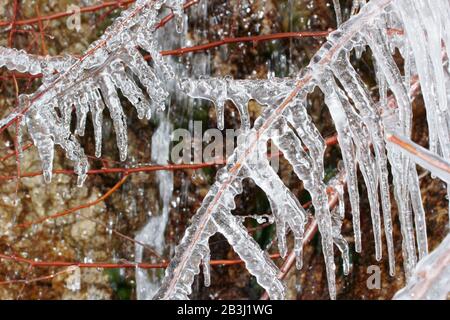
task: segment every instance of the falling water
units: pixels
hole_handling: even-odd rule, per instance
[[[163,253],[165,246],[164,234],[168,220],[170,200],[173,192],[173,173],[170,171],[157,171],[156,175],[159,186],[160,199],[162,203],[162,209],[159,215],[151,216],[147,223],[136,236],[136,240],[142,243],[150,246],[159,254]],[[166,138],[171,135],[172,125],[166,116],[161,116],[159,125],[152,137],[152,153],[151,157],[153,162],[159,164],[167,164],[169,154],[170,140]],[[137,299],[142,300],[151,299],[156,291],[159,287],[159,280],[153,270],[150,275],[145,269],[136,268]],[[143,262],[142,260],[144,247],[137,243],[135,249],[136,262]]]

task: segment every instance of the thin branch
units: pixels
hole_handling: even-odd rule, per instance
[[[255,43],[276,40],[294,38],[326,37],[332,30],[328,31],[311,31],[293,32],[279,33],[263,35],[243,37],[231,37],[216,41],[199,45],[189,47],[185,47],[169,50],[164,50],[159,53],[163,56],[179,56],[190,53],[204,51],[228,44],[252,42]],[[0,77],[0,79],[8,79],[8,77],[16,76],[20,79],[37,79],[42,78],[42,74],[32,75],[22,74],[15,72],[6,72],[10,74],[7,76]],[[147,61],[152,59],[151,55],[145,55],[144,57]]]
[[[450,163],[446,160],[433,153],[419,145],[407,138],[398,136],[392,133],[386,133],[386,140],[394,145],[406,155],[410,157],[413,161],[420,165],[448,183],[450,183]]]
[[[12,255],[0,254],[0,259],[12,261],[19,263],[24,263],[29,265],[30,269],[37,268],[62,267],[67,267],[65,270],[54,273],[50,275],[29,279],[19,279],[0,281],[0,285],[23,284],[29,284],[35,282],[53,279],[55,276],[74,271],[77,268],[91,268],[114,269],[132,269],[136,268],[145,269],[163,269],[168,266],[168,262],[154,263],[133,263],[127,262],[121,263],[99,262],[87,263],[56,261],[37,261],[21,257],[17,255]],[[244,264],[244,260],[236,259],[230,260],[210,260],[210,266],[227,266]],[[276,253],[269,256],[272,259],[276,259],[280,258],[280,254]]]
[[[129,174],[141,172],[166,171],[170,171],[190,169],[192,170],[224,164],[225,162],[224,160],[209,163],[189,164],[179,164],[157,165],[152,165],[143,167],[131,168],[112,168],[94,169],[87,172],[88,175],[102,174],[123,173]],[[75,171],[70,169],[59,169],[53,170],[53,174],[61,174],[70,175],[75,174]],[[42,171],[36,171],[34,172],[25,172],[21,174],[21,178],[41,176],[43,174]],[[15,179],[16,177],[14,174],[9,176],[0,176],[0,181],[11,180]]]
[[[33,225],[39,224],[48,220],[62,217],[83,209],[91,207],[97,204],[102,202],[112,195],[117,189],[125,183],[129,175],[124,175],[121,180],[114,185],[111,189],[99,198],[91,202],[72,208],[63,211],[49,216],[47,216],[32,222],[29,222],[17,225],[18,227],[23,228],[27,228]]]
[[[243,37],[231,37],[216,41],[208,43],[185,48],[181,48],[170,50],[162,51],[161,54],[165,56],[173,55],[177,56],[182,55],[193,52],[203,51],[207,50],[224,45],[238,43],[252,42],[254,43],[266,41],[283,39],[296,38],[324,37],[328,36],[332,31],[331,30],[329,31],[313,31],[291,32],[279,33],[263,35]]]
[[[142,172],[164,171],[187,170],[193,170],[225,164],[227,160],[221,159],[214,162],[210,162],[195,164],[178,164],[158,165],[158,164],[147,166],[132,168],[107,168],[88,170],[87,175],[102,174],[123,173],[130,174]],[[20,176],[21,178],[41,176],[44,172],[40,171],[36,171],[34,172],[23,172]],[[70,175],[75,174],[75,170],[65,169],[57,169],[52,171],[53,174],[63,174]],[[326,146],[332,146],[337,144],[337,134],[336,134],[325,139]],[[0,181],[14,180],[17,176],[13,175],[8,176],[0,176]],[[15,155],[14,151],[3,158],[0,158],[0,162],[1,162]],[[32,146],[28,145],[22,149],[25,150]],[[270,158],[276,155],[268,155]],[[306,147],[304,151],[308,151]],[[283,154],[275,154],[279,156]]]
[[[17,26],[38,24],[44,21],[47,21],[59,19],[70,16],[74,15],[76,13],[73,11],[64,12],[56,13],[50,15],[44,16],[40,16],[33,18],[15,21],[0,21],[0,27],[9,26],[13,24]],[[125,7],[134,2],[136,0],[120,0],[114,1],[104,2],[98,5],[88,6],[80,8],[80,13],[86,13],[98,11],[105,8],[112,7],[118,8]]]

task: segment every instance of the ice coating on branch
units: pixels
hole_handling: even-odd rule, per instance
[[[242,192],[242,179],[249,176],[248,171],[244,168],[235,173],[236,177],[230,181],[231,176],[228,172],[229,168],[238,160],[236,155],[232,155],[228,165],[217,172],[217,180],[206,196],[202,205],[194,216],[191,224],[186,231],[181,243],[177,246],[175,255],[166,271],[166,276],[160,289],[154,298],[161,299],[186,299],[191,292],[191,288],[194,277],[200,270],[200,263],[209,259],[209,249],[208,240],[214,233],[219,232],[226,238],[234,250],[245,263],[246,267],[251,274],[255,276],[258,282],[269,294],[272,299],[283,299],[285,288],[281,281],[277,279],[278,269],[269,257],[249,234],[238,217],[233,216],[231,212],[235,207],[234,197]],[[253,135],[248,142],[254,141]],[[218,194],[222,196],[217,200]],[[214,210],[214,215],[209,214]],[[248,144],[244,143],[241,148]]]
[[[156,175],[159,186],[160,201],[162,206],[161,211],[157,214],[151,215],[147,223],[138,233],[135,238],[138,242],[151,246],[159,255],[163,255],[165,246],[164,234],[169,216],[170,202],[173,190],[173,172],[169,171],[157,171]],[[160,123],[152,138],[152,151],[151,149],[152,162],[159,164],[167,164],[169,159],[170,149],[170,139],[166,139],[172,133],[172,125],[166,116],[159,116]],[[154,270],[149,271],[145,269],[136,268],[136,287],[138,300],[148,300],[152,298],[160,286],[161,282]],[[135,258],[138,263],[142,262],[144,247],[138,243],[135,244]]]
[[[297,175],[304,181],[313,198],[324,250],[330,294],[331,298],[336,298],[333,244],[336,242],[343,253],[345,273],[349,268],[347,248],[339,233],[341,214],[334,218],[334,226],[326,201],[326,188],[323,183],[323,140],[302,106],[308,92],[318,83],[324,92],[338,130],[338,138],[344,153],[345,166],[351,190],[355,209],[359,204],[356,177],[356,164],[359,164],[370,193],[371,210],[376,241],[377,259],[381,258],[381,222],[378,201],[378,176],[375,169],[374,158],[366,143],[370,140],[370,132],[359,114],[350,108],[350,102],[335,82],[330,69],[323,69],[324,61],[330,60],[330,54],[340,53],[342,49],[349,51],[355,46],[365,46],[360,40],[354,43],[342,41],[350,34],[357,39],[361,39],[359,32],[390,3],[386,1],[375,1],[361,10],[363,18],[353,19],[340,30],[330,35],[329,41],[313,59],[309,68],[299,76],[299,83],[303,83],[303,87],[293,95],[299,97],[295,102],[286,104],[283,100],[283,92],[286,97],[290,91],[281,90],[276,100],[276,105],[270,99],[262,116],[255,121],[254,129],[244,131],[244,143],[240,144],[229,159],[225,168],[219,171],[217,180],[195,217],[200,216],[190,228],[182,241],[172,262],[160,291],[159,298],[169,298],[178,296],[180,291],[185,292],[185,285],[190,287],[191,283],[182,281],[183,273],[193,268],[196,272],[201,259],[196,258],[194,246],[205,237],[210,237],[199,228],[208,225],[216,216],[227,217],[228,224],[232,223],[230,209],[234,207],[235,188],[231,187],[246,177],[252,177],[268,195],[277,224],[280,252],[285,253],[284,233],[287,225],[293,225],[300,229],[294,230],[294,237],[299,240],[304,223],[304,214],[296,201],[273,173],[268,163],[264,146],[268,139],[273,139],[296,170]],[[261,102],[262,98],[269,96],[254,90],[251,82],[246,80],[236,81],[229,79],[200,79],[200,86],[190,81],[183,81],[182,88],[191,96],[210,100],[219,105],[218,123],[221,123],[224,100],[242,101],[246,104],[251,98]],[[273,292],[273,288],[279,288],[276,282],[259,282],[272,296],[279,297],[280,291]],[[305,145],[314,158],[309,162],[303,150]],[[259,278],[257,273],[270,268],[260,270],[248,267],[249,271]],[[366,106],[365,114],[374,113]],[[246,255],[241,255],[244,260],[249,267]],[[298,245],[294,248],[301,257]],[[292,127],[297,131],[298,135],[292,133]],[[252,248],[252,240],[246,245]],[[381,139],[380,129],[376,136]],[[364,104],[360,102],[359,107],[364,108]],[[265,259],[257,259],[262,264]],[[235,251],[239,251],[232,242]],[[379,167],[386,165],[380,162]],[[244,109],[238,106],[239,111]]]
[[[54,151],[54,144],[60,145],[65,151],[68,158],[75,162],[75,172],[78,176],[78,185],[81,186],[86,178],[87,170],[87,159],[81,147],[72,134],[66,130],[63,124],[55,113],[53,108],[38,110],[35,106],[28,111],[29,117],[26,117],[26,121],[30,135],[33,140],[34,144],[38,146],[38,152],[42,162],[43,174],[45,182],[50,182],[52,174]]]
[[[43,74],[44,78],[49,77],[54,73],[62,70],[73,62],[75,58],[68,56],[61,57],[41,56],[29,54],[22,50],[18,50],[14,48],[6,48],[0,46],[0,68],[5,67],[9,70],[15,70],[21,73],[28,73],[32,75],[36,75]]]
[[[287,247],[286,238],[287,228],[291,229],[294,235],[295,245],[295,250],[297,261],[297,266],[300,270],[302,266],[302,253],[304,229],[307,221],[307,214],[297,199],[282,182],[278,175],[270,165],[266,156],[267,150],[267,141],[262,140],[258,146],[259,152],[259,156],[247,160],[246,165],[252,179],[267,195],[276,224],[278,244],[281,256],[285,257],[287,253]]]
[[[120,160],[126,160],[128,147],[127,134],[127,123],[118,94],[119,90],[127,98],[136,109],[139,118],[150,117],[155,110],[162,110],[168,94],[163,84],[175,75],[158,52],[159,45],[152,36],[160,21],[159,13],[162,6],[166,4],[166,0],[140,0],[123,12],[98,40],[91,44],[86,52],[81,58],[65,57],[38,57],[13,49],[0,48],[0,67],[5,65],[8,69],[35,74],[44,73],[43,85],[32,95],[21,101],[27,101],[18,107],[24,114],[28,128],[42,160],[45,181],[50,182],[54,144],[59,145],[66,150],[67,156],[77,164],[75,170],[79,177],[79,184],[84,180],[88,167],[83,151],[76,139],[76,135],[83,136],[88,113],[91,112],[95,138],[95,156],[101,156],[101,148],[103,109],[108,108],[114,127]],[[171,8],[178,19],[183,12],[183,1],[170,1],[167,5]],[[154,63],[150,66],[137,48],[147,50]],[[72,110],[75,110],[77,124],[74,134],[70,131]],[[14,118],[7,116],[8,122],[1,121],[2,128]],[[146,92],[141,91],[139,84],[144,87]]]
[[[331,298],[335,298],[335,278],[334,274],[335,266],[334,264],[332,223],[330,213],[328,206],[328,198],[326,192],[326,188],[323,182],[323,167],[319,167],[314,164],[314,149],[319,151],[321,157],[323,158],[324,147],[321,140],[316,140],[315,148],[310,149],[310,153],[306,152],[301,140],[297,136],[293,130],[289,126],[286,118],[280,117],[275,123],[271,136],[274,142],[283,153],[285,157],[293,167],[294,171],[300,180],[303,181],[305,189],[311,194],[312,202],[315,210],[315,214],[322,237],[322,244],[326,266],[329,289]],[[295,99],[290,109],[297,110],[305,108]],[[298,127],[307,128],[309,117],[303,117],[303,123],[307,125],[297,122]],[[300,269],[302,265],[299,255],[297,255],[297,267]],[[296,217],[292,213],[288,215],[289,211],[285,210],[287,216],[292,219]],[[281,189],[277,187],[271,192],[276,192]],[[292,117],[292,112],[287,113]],[[279,227],[279,223],[277,223],[277,231]],[[280,235],[277,240],[280,242]],[[272,205],[272,213],[274,211]],[[302,119],[299,116],[298,120]],[[299,251],[302,250],[297,247]]]
[[[402,289],[396,293],[393,299],[400,300],[447,300],[450,289],[450,235],[447,235],[446,237],[438,247],[420,261],[415,268],[405,288]]]
[[[374,167],[374,159],[368,145],[370,138],[367,127],[365,127],[362,120],[353,108],[345,94],[337,85],[332,75],[329,71],[324,70],[316,75],[319,85],[325,96],[325,102],[329,108],[330,112],[335,124],[338,135],[338,140],[342,151],[342,155],[347,174],[347,183],[349,187],[350,197],[357,197],[358,190],[355,164],[358,163],[364,179],[367,189],[371,212],[375,242],[376,259],[381,260],[381,223],[377,187],[377,181],[378,177]],[[353,211],[354,219],[355,234],[356,244],[360,240],[359,217]]]
[[[450,159],[450,147],[448,142],[450,138],[450,129],[449,125],[450,117],[448,107],[448,66],[443,68],[443,58],[447,56],[443,53],[442,44],[445,44],[448,56],[449,41],[449,29],[448,14],[450,11],[450,4],[446,1],[439,1],[435,2],[423,1],[416,3],[412,6],[408,6],[405,1],[400,1],[396,6],[403,19],[404,23],[405,32],[415,36],[418,41],[409,41],[408,43],[412,50],[411,54],[416,61],[415,65],[419,76],[427,111],[427,121],[430,127],[429,131],[430,141],[430,151],[442,156],[446,159]],[[450,188],[448,187],[448,194],[450,194]]]

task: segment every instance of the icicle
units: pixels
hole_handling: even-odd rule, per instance
[[[42,163],[44,181],[48,184],[51,180],[52,176],[54,149],[55,144],[60,145],[65,151],[69,159],[75,162],[75,172],[78,176],[77,185],[81,186],[86,178],[88,167],[87,159],[81,147],[72,134],[66,131],[60,120],[53,109],[39,109],[34,107],[27,111],[26,119],[29,132],[38,150]]]
[[[262,286],[268,293],[270,298],[273,300],[284,299],[285,293],[285,288],[282,282],[276,277],[279,271],[275,264],[265,252],[261,250],[259,246],[238,220],[226,211],[219,210],[214,220],[219,232],[223,234],[240,258],[245,262],[247,270],[256,277],[258,284]]]
[[[312,162],[312,166],[316,167],[317,171],[321,180],[324,178],[324,166],[323,162],[325,149],[325,142],[319,131],[312,121],[311,117],[309,116],[305,107],[301,99],[298,98],[293,101],[292,107],[287,109],[285,113],[287,119],[291,125],[295,128],[297,133],[309,151],[313,160]]]
[[[386,44],[390,42],[388,42],[385,35],[381,32],[381,27],[370,29],[366,35],[366,38],[377,62],[377,66],[383,74],[395,96],[398,106],[398,116],[397,123],[399,127],[395,129],[402,134],[410,135],[412,114],[411,106],[404,82]],[[403,239],[403,243],[402,247],[404,259],[405,270],[408,275],[416,263],[417,259],[415,251],[414,237],[411,214],[411,204],[408,192],[408,187],[409,181],[407,171],[410,165],[409,161],[405,156],[396,154],[395,150],[388,148],[388,157],[392,166],[392,173],[394,177],[394,190],[396,201],[398,205]]]
[[[204,283],[205,287],[209,287],[211,283],[210,266],[210,252],[209,247],[206,247],[207,253],[206,251],[203,255],[202,263],[203,269]]]
[[[89,103],[93,126],[94,130],[95,148],[95,156],[100,158],[102,147],[102,133],[103,115],[103,111],[105,107],[98,88],[93,88],[88,91]]]
[[[75,135],[84,136],[85,131],[86,119],[87,114],[89,110],[88,100],[87,93],[85,92],[80,92],[76,95],[78,95],[77,100],[77,105],[78,107],[76,108],[77,122],[75,133]]]
[[[227,100],[232,101],[236,106],[240,114],[242,131],[246,131],[250,129],[250,119],[247,105],[252,98],[262,105],[273,106],[282,101],[284,97],[288,94],[295,82],[291,79],[286,79],[274,78],[267,80],[235,80],[228,78],[203,78],[198,80],[187,79],[183,79],[180,84],[182,90],[192,98],[198,98],[208,100],[214,103],[217,115],[218,128],[222,130],[224,126],[224,105]]]
[[[371,140],[367,128],[363,125],[363,121],[357,113],[353,109],[348,99],[342,91],[336,86],[336,92],[339,97],[347,117],[352,139],[356,148],[356,159],[359,165],[360,170],[363,175],[364,181],[366,185],[370,206],[375,244],[376,260],[381,260],[382,253],[381,232],[381,221],[379,209],[378,190],[377,192],[378,182],[378,175],[374,164],[375,162],[367,142]]]
[[[215,224],[210,220],[204,222],[203,219],[205,211],[202,207],[193,218],[192,223],[188,228],[185,233],[182,240],[175,250],[175,254],[166,270],[166,276],[163,280],[162,285],[153,298],[156,299],[169,299],[186,300],[192,291],[191,287],[194,280],[195,275],[200,272],[199,266],[203,258],[202,253],[207,251],[203,248],[208,246],[209,239],[217,230]],[[190,249],[189,244],[200,230],[201,237],[195,243],[194,247]],[[191,251],[196,253],[186,259],[185,254]],[[167,277],[171,274],[177,275],[175,277]]]
[[[350,200],[352,204],[353,222],[355,237],[355,244],[357,252],[359,252],[361,240],[360,222],[359,211],[359,197],[356,172],[356,160],[347,121],[345,118],[345,114],[340,101],[335,91],[337,86],[333,86],[330,82],[324,80],[321,88],[325,94],[325,101],[333,118],[339,136],[337,137],[343,158],[346,174],[347,172],[347,182]]]
[[[121,161],[125,161],[126,157],[127,157],[128,141],[126,129],[126,117],[121,107],[120,100],[118,96],[112,80],[111,76],[107,74],[103,74],[99,83],[99,86],[101,89],[105,103],[111,115],[111,116],[116,134],[117,145]]]
[[[226,81],[222,79],[217,79],[213,82],[205,79],[199,80],[195,83],[189,79],[183,79],[180,85],[182,90],[187,93],[190,97],[195,98],[200,98],[208,100],[213,102],[216,110],[217,120],[217,126],[219,130],[224,130],[224,115],[225,101],[227,98],[227,90]]]
[[[153,104],[157,110],[164,110],[165,108],[164,102],[168,96],[168,94],[163,87],[161,81],[157,77],[154,72],[150,67],[136,48],[132,47],[127,47],[127,52],[122,54],[123,57],[122,60],[138,78],[140,82],[145,88],[152,100]],[[147,119],[150,119],[151,115],[151,110],[153,108],[148,108]]]
[[[262,140],[258,147],[258,152],[259,156],[248,160],[247,161],[248,170],[252,179],[266,194],[270,203],[272,212],[277,223],[277,237],[279,241],[279,247],[282,257],[286,256],[287,250],[285,237],[286,229],[288,225],[294,234],[295,242],[296,255],[298,266],[302,265],[301,249],[303,245],[303,236],[304,230],[307,220],[306,212],[296,198],[283,183],[276,172],[272,168],[266,156],[267,152],[267,141]]]
[[[111,64],[111,70],[112,80],[115,86],[120,89],[122,93],[131,103],[135,107],[138,114],[138,119],[143,119],[145,115],[149,115],[152,113],[150,101],[147,99],[142,91],[131,78],[126,72],[124,67],[120,60],[119,60]]]
[[[31,136],[38,150],[40,159],[42,163],[43,177],[46,183],[51,183],[53,165],[54,151],[54,143],[51,137],[51,132],[45,123],[45,119],[35,111],[36,115],[35,116],[34,123],[28,129]],[[29,110],[29,115],[33,116],[33,110]],[[26,118],[30,120],[30,117]]]
[[[352,100],[360,113],[364,122],[369,130],[375,153],[375,164],[379,182],[383,213],[385,232],[387,243],[390,270],[390,274],[394,276],[395,268],[395,259],[394,246],[392,232],[392,225],[390,196],[386,153],[382,128],[381,119],[378,113],[367,89],[357,73],[351,65],[347,52],[343,51],[332,65],[333,72],[340,81],[346,92]],[[380,101],[386,100],[386,88],[384,79],[379,72],[377,72],[380,93]]]
[[[339,27],[342,23],[342,12],[339,0],[333,0],[333,4],[336,17],[337,26]]]
[[[427,110],[427,117],[430,128],[430,150],[436,154],[439,149],[445,158],[450,159],[450,147],[448,143],[450,139],[450,134],[447,119],[448,115],[447,108],[447,100],[444,75],[443,71],[440,23],[439,16],[434,14],[434,10],[431,10],[425,2],[421,1],[412,3],[413,5],[406,1],[400,1],[394,5],[402,16],[404,23],[405,31],[410,37],[414,37],[416,41],[409,41],[416,61],[416,64]]]
[[[335,277],[334,272],[335,268],[333,259],[332,226],[325,187],[322,181],[323,172],[319,171],[313,164],[315,161],[305,152],[301,142],[289,127],[284,119],[280,118],[275,125],[276,130],[272,137],[276,145],[283,153],[285,157],[293,167],[295,173],[304,184],[305,188],[311,195],[316,217],[318,222],[319,229],[322,236],[322,245],[324,252],[324,258],[326,262],[327,274],[331,297],[335,298]],[[302,108],[302,106],[297,106],[294,100],[291,108]],[[300,255],[301,249],[297,247]],[[278,187],[273,190],[279,190]]]
[[[343,273],[348,276],[350,269],[349,247],[347,242],[344,237],[341,233],[341,229],[345,215],[344,191],[344,187],[343,183],[345,175],[345,171],[341,168],[339,173],[336,177],[329,181],[328,188],[332,188],[337,194],[338,200],[338,207],[333,209],[331,213],[333,242],[335,243],[341,253],[342,258],[343,262]]]
[[[417,244],[419,259],[421,259],[428,254],[428,246],[426,225],[425,212],[422,203],[422,195],[421,197],[419,178],[415,166],[412,164],[409,171],[410,187],[410,194],[412,206],[414,214],[414,219],[416,234]]]

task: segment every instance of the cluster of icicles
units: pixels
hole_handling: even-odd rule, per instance
[[[388,166],[390,162],[395,197],[400,217],[404,266],[407,278],[411,276],[417,261],[428,254],[425,217],[414,159],[409,157],[385,141],[386,134],[394,133],[407,139],[411,136],[412,115],[410,87],[413,74],[419,77],[426,106],[431,151],[450,161],[449,72],[442,49],[450,47],[450,4],[448,0],[372,0],[361,8],[359,13],[333,32],[307,68],[294,79],[245,80],[219,79],[179,80],[158,52],[158,46],[152,36],[158,25],[158,11],[165,1],[147,1],[141,0],[125,12],[90,49],[83,60],[66,57],[53,60],[34,57],[9,49],[0,49],[0,65],[23,72],[44,73],[43,86],[33,96],[23,96],[20,110],[0,122],[1,128],[21,112],[42,160],[45,180],[49,181],[51,177],[54,144],[60,145],[74,163],[82,185],[87,171],[87,160],[75,136],[84,134],[87,112],[91,112],[96,142],[96,155],[100,157],[102,113],[105,104],[112,117],[121,160],[127,157],[126,124],[117,89],[134,105],[140,118],[149,117],[154,110],[163,109],[168,94],[164,87],[165,80],[173,78],[189,97],[211,100],[216,106],[219,127],[223,129],[225,100],[233,101],[240,113],[243,132],[239,144],[225,166],[218,172],[216,181],[192,220],[167,269],[162,285],[154,297],[160,299],[185,299],[190,295],[192,283],[202,264],[206,285],[210,284],[209,273],[210,252],[208,241],[217,231],[225,236],[248,270],[273,299],[284,299],[286,287],[278,278],[279,269],[248,233],[241,220],[230,213],[235,207],[234,197],[242,192],[242,179],[250,178],[267,194],[276,226],[279,250],[283,258],[288,252],[286,234],[290,229],[295,239],[294,250],[298,268],[302,267],[303,236],[309,215],[271,167],[267,157],[267,143],[270,139],[280,149],[311,196],[315,216],[320,233],[326,267],[330,297],[336,299],[334,244],[342,252],[345,273],[349,273],[348,245],[340,231],[344,216],[343,185],[347,185],[352,215],[356,252],[362,251],[357,168],[361,171],[367,190],[373,227],[376,260],[382,259],[382,222],[386,240],[390,274],[395,272]],[[338,176],[325,185],[324,178],[324,140],[307,113],[307,95],[317,87],[322,91],[336,128],[343,159],[343,167]],[[351,64],[350,55],[354,49],[359,55],[367,46],[371,48],[381,100],[376,102]],[[247,106],[251,98],[266,107],[251,129]],[[329,210],[327,189],[338,193],[339,203],[337,209]],[[405,62],[403,76],[391,55],[397,48]],[[71,115],[74,106],[78,117],[75,135],[70,132]],[[138,48],[142,48],[151,55],[154,67],[148,65]],[[181,15],[182,1],[172,1],[169,5],[176,8],[175,12]],[[392,92],[395,108],[389,108],[388,89]],[[141,92],[139,81],[147,92]]]
[[[157,42],[153,38],[155,30],[159,27],[159,13],[163,4],[172,9],[179,29],[181,29],[183,6],[183,0],[139,0],[128,10],[124,11],[111,27],[107,29],[100,39],[90,45],[83,57],[75,58],[70,56],[58,57],[37,57],[18,50],[0,47],[0,67],[4,66],[11,70],[43,75],[43,83],[33,95],[20,95],[20,109],[0,121],[1,128],[17,117],[25,123],[42,160],[45,181],[50,182],[52,175],[54,148],[55,144],[61,146],[65,151],[69,159],[75,162],[75,171],[78,176],[78,185],[82,185],[86,177],[88,162],[83,150],[74,135],[84,136],[87,114],[91,113],[95,139],[95,156],[101,156],[103,112],[106,106],[112,119],[121,161],[127,158],[127,144],[126,119],[120,101],[118,90],[125,96],[136,109],[139,118],[150,118],[155,111],[164,110],[166,98],[169,94],[162,83],[174,78],[174,74],[160,54]],[[76,129],[73,135],[70,130],[74,108],[76,112]],[[140,49],[149,53],[153,62],[153,68],[147,63]],[[136,78],[145,89],[145,94],[137,83]],[[22,112],[27,116],[21,117]]]

